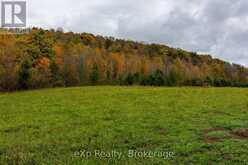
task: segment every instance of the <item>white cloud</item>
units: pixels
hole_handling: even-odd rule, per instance
[[[30,26],[40,26],[46,28],[51,28],[62,27],[67,30],[78,32],[87,32],[104,35],[108,35],[142,41],[168,44],[176,47],[180,47],[189,50],[200,52],[208,52],[217,57],[234,62],[248,65],[248,49],[247,45],[248,41],[248,1],[244,0],[207,0],[203,1],[195,0],[180,0],[176,1],[170,0],[135,0],[137,1],[129,0],[124,1],[110,0],[76,0],[72,1],[66,0],[55,0],[51,1],[47,0],[28,0],[28,22]]]

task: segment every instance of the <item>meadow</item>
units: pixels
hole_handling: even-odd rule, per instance
[[[83,164],[138,164],[142,165],[161,164],[248,164],[248,90],[244,88],[198,88],[182,87],[177,88],[155,87],[123,87],[97,86],[94,87],[60,88],[8,93],[0,93],[0,164]]]

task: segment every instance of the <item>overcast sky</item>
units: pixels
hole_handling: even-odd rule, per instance
[[[198,52],[210,53],[215,57],[248,66],[248,0],[124,0],[34,0],[27,0],[28,8],[28,26],[37,26],[47,28],[53,28],[62,27],[66,30],[77,32],[86,32],[135,40],[156,43],[161,43],[176,47]]]

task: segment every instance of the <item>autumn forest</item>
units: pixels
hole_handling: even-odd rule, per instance
[[[110,37],[104,37],[86,33],[80,33],[64,32],[61,30],[46,30],[35,28],[29,30],[29,33],[23,34],[0,34],[0,91],[10,91],[43,88],[94,85],[127,85],[158,86],[213,86],[220,87],[227,86],[244,87],[248,86],[248,69],[240,65],[230,63],[217,59],[212,58],[210,55],[197,55],[197,53],[185,51],[181,49],[172,48],[164,45],[154,44],[148,44],[126,40],[117,39]]]

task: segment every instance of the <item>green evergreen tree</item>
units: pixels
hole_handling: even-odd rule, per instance
[[[97,64],[95,62],[92,68],[92,70],[90,76],[90,80],[93,85],[97,84],[97,83],[99,80],[99,69]]]
[[[59,70],[59,67],[53,59],[51,62],[50,68],[52,77],[52,82],[51,82],[53,87],[63,86],[65,85],[61,74]]]
[[[31,64],[29,60],[24,60],[21,65],[20,67],[18,77],[19,75],[18,79],[19,89],[28,89],[29,87],[28,83],[29,85],[30,74]]]

